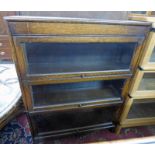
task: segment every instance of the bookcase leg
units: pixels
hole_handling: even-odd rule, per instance
[[[117,125],[115,129],[115,134],[119,135],[122,128],[122,126],[121,125]]]

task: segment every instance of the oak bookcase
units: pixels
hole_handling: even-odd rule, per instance
[[[10,36],[10,40],[14,49],[13,52],[13,56],[20,82],[25,108],[28,114],[33,134],[35,140],[44,139],[52,137],[78,133],[107,128],[114,128],[117,122],[118,114],[127,96],[130,81],[137,68],[139,58],[142,54],[141,50],[152,24],[148,22],[122,21],[76,18],[63,18],[41,17],[33,17],[15,16],[13,17],[6,17],[5,19],[8,25]]]

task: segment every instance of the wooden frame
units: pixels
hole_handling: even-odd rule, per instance
[[[143,50],[143,55],[140,63],[140,67],[145,70],[155,70],[155,62],[151,62],[149,61],[151,57],[153,51],[155,47],[155,32],[151,31],[149,35],[147,41]]]
[[[149,27],[151,23],[133,21],[123,20],[125,21],[109,20],[88,19],[84,18],[65,18],[45,17],[36,17],[30,16],[32,17],[24,16],[13,16],[11,17],[5,17],[5,20],[9,21],[9,28],[12,35],[25,35],[23,36],[30,35],[81,35],[121,35],[137,35],[146,34],[148,30],[147,27]]]
[[[155,73],[154,71],[147,71],[139,70],[139,68],[136,72],[134,77],[133,78],[131,82],[131,86],[129,92],[129,94],[130,96],[136,98],[134,99],[147,98],[154,98],[155,96],[155,90],[148,90],[144,91],[142,90],[138,90],[138,88],[140,84],[144,74],[147,73]]]

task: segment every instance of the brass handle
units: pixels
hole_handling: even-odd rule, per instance
[[[1,51],[0,54],[0,55],[4,56],[2,55],[5,55],[5,52]]]

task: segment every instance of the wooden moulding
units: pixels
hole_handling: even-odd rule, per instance
[[[68,17],[70,18],[64,17],[50,17],[34,16],[8,16],[7,18],[7,16],[3,18],[6,20],[12,22],[12,21],[19,22],[27,21],[28,22],[45,22],[47,23],[52,22],[56,22],[61,23],[59,22],[66,23],[91,23],[106,24],[123,25],[149,25],[150,23],[134,21],[122,20],[110,20],[100,19],[84,18],[72,18]]]
[[[62,75],[64,74],[60,75],[52,75],[38,76],[30,77],[23,79],[23,83],[33,85],[37,85],[47,84],[66,83],[77,82],[88,81],[105,80],[122,79],[126,79],[131,77],[133,75],[130,73],[123,74],[123,73],[117,75],[118,72],[114,73],[116,72],[110,72],[111,74],[109,75],[103,72],[104,73],[97,73],[93,72],[95,73],[86,73],[88,74],[81,73],[66,75],[68,74]]]
[[[152,24],[144,22],[123,21],[118,21],[87,19],[65,18],[35,17],[23,17],[17,16],[15,17],[7,17],[5,18],[9,23],[10,30],[13,36],[14,35],[66,35],[83,34],[87,35],[91,34],[97,34],[104,35],[109,34],[116,35],[116,34],[141,35],[145,34],[148,32],[148,28]]]

